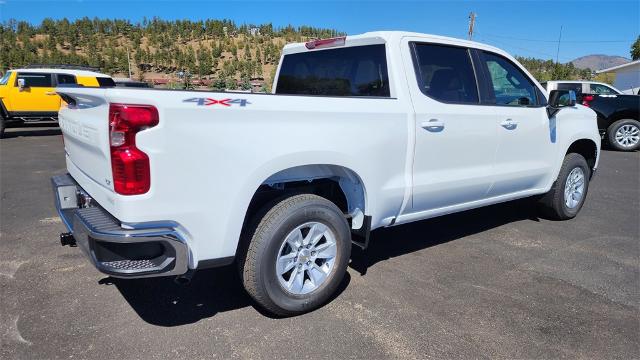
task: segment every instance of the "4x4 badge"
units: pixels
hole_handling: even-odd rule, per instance
[[[245,105],[252,104],[248,100],[244,99],[235,99],[227,98],[219,100],[210,98],[189,98],[182,101],[185,102],[191,102],[195,103],[199,106],[205,106],[216,105],[216,104],[229,107],[230,106],[236,104],[242,107],[247,106]]]

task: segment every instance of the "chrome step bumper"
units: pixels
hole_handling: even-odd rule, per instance
[[[145,277],[181,275],[188,271],[188,260],[189,252],[186,242],[176,230],[177,224],[169,222],[141,224],[132,229],[124,229],[118,220],[92,200],[88,195],[73,179],[69,174],[51,177],[51,181],[53,189],[55,206],[61,219],[75,239],[77,245],[99,271],[115,277],[126,278],[141,278]]]

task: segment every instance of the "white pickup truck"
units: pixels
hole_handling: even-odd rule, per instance
[[[285,45],[271,94],[259,94],[142,89],[69,87],[56,89],[68,104],[60,110],[59,120],[63,133],[68,174],[52,177],[56,207],[69,232],[61,234],[62,244],[78,245],[100,272],[123,278],[175,276],[185,281],[198,269],[237,263],[246,290],[261,306],[278,315],[295,315],[321,306],[337,288],[347,268],[352,244],[366,248],[370,231],[524,197],[538,196],[543,210],[556,219],[574,218],[584,203],[590,180],[598,164],[600,140],[594,111],[575,103],[573,91],[553,91],[549,97],[539,83],[510,55],[491,46],[450,38],[406,32],[373,32],[359,35]]]

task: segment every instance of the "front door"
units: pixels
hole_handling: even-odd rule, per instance
[[[19,72],[16,77],[15,84],[11,91],[11,111],[16,112],[32,113],[45,112],[49,113],[58,112],[60,105],[60,97],[54,94],[53,77],[51,73],[23,72]],[[25,86],[20,90],[17,83],[20,79],[24,80]]]
[[[478,59],[487,83],[485,101],[496,115],[499,121],[494,125],[498,132],[499,143],[495,158],[494,173],[494,182],[488,194],[489,197],[501,196],[542,189],[550,182],[549,177],[556,159],[557,151],[555,118],[549,119],[546,110],[546,100],[531,78],[512,61],[500,55],[485,51],[478,50]]]

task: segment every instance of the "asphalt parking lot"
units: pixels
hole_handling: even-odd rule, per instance
[[[574,221],[556,222],[538,218],[529,201],[519,201],[374,232],[368,252],[356,252],[337,298],[311,314],[285,319],[272,318],[257,310],[243,291],[232,267],[202,271],[186,286],[177,285],[170,279],[124,281],[108,278],[91,267],[77,248],[60,247],[57,235],[64,230],[53,207],[49,176],[66,172],[60,131],[54,127],[7,130],[9,138],[0,141],[0,181],[1,197],[0,258],[0,358],[93,358],[97,359],[164,358],[500,358],[640,358],[640,153],[603,152],[599,170],[581,214]]]

